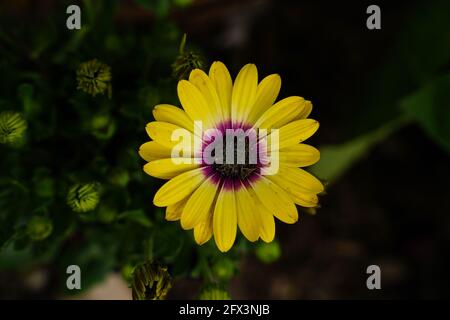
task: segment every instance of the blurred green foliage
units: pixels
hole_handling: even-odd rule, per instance
[[[190,1],[135,1],[149,11],[151,19],[144,25],[121,22],[121,1],[85,1],[80,3],[82,18],[82,30],[68,30],[65,26],[65,10],[71,1],[58,1],[46,19],[33,20],[15,25],[14,31],[7,26],[17,17],[10,17],[5,10],[0,10],[0,71],[2,75],[0,90],[0,112],[6,119],[5,135],[9,127],[19,128],[15,136],[23,136],[22,144],[11,138],[11,143],[0,144],[0,270],[26,271],[36,267],[46,266],[55,272],[56,294],[72,294],[65,289],[66,267],[73,264],[79,265],[82,271],[82,290],[86,290],[112,271],[120,271],[129,283],[134,267],[152,258],[167,266],[172,277],[191,276],[203,279],[208,283],[228,281],[236,269],[235,264],[247,250],[244,242],[228,254],[226,265],[231,271],[211,273],[211,266],[224,257],[210,243],[198,248],[191,233],[182,230],[179,224],[165,221],[163,211],[152,206],[152,196],[163,182],[145,175],[142,169],[143,163],[137,152],[140,145],[148,140],[144,128],[152,119],[152,107],[160,102],[177,104],[176,87],[177,80],[172,75],[172,63],[177,59],[182,35],[167,15],[172,6],[186,6]],[[112,95],[77,90],[80,80],[80,67],[87,61],[94,61],[110,74],[105,78],[112,89]],[[34,16],[25,8],[22,13],[28,17]],[[89,77],[98,75],[95,71]]]

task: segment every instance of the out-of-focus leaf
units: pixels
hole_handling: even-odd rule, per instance
[[[0,225],[0,261],[1,259],[1,255],[3,250],[8,247],[9,244],[13,241],[16,236],[16,232],[10,228],[8,228],[5,226],[3,226],[4,222],[5,221],[0,221],[2,225]]]
[[[407,119],[402,117],[370,133],[358,137],[342,144],[325,146],[320,148],[321,158],[319,162],[310,168],[310,171],[321,179],[331,182],[336,180],[341,176],[376,143],[383,139],[404,123]]]
[[[33,258],[32,252],[31,252],[30,248],[23,250],[15,250],[13,245],[11,243],[3,249],[0,253],[0,270],[10,270],[19,268],[23,268],[24,265],[30,266],[30,262],[32,262]]]
[[[135,1],[146,9],[151,10],[153,11],[155,15],[159,17],[163,17],[167,15],[169,11],[171,5],[171,1],[169,0],[135,0]]]
[[[54,196],[55,192],[55,182],[51,175],[51,170],[45,167],[39,167],[34,171],[32,180],[34,188],[33,189],[34,194],[43,199],[50,199]]]
[[[122,219],[135,222],[145,227],[151,227],[153,224],[151,220],[146,216],[145,212],[141,209],[136,209],[138,210],[132,210],[123,212],[118,215],[118,220]]]
[[[319,177],[329,181],[336,180],[356,161],[367,152],[370,147],[390,133],[398,125],[391,123],[392,119],[403,119],[402,110],[408,116],[415,118],[432,138],[449,151],[450,146],[449,122],[449,108],[445,101],[449,96],[450,88],[447,76],[438,82],[432,84],[403,100],[407,96],[434,78],[450,62],[450,20],[447,15],[450,10],[450,1],[435,0],[426,3],[420,2],[414,5],[403,30],[398,35],[398,39],[392,51],[391,56],[379,73],[373,77],[371,89],[366,95],[366,100],[360,114],[354,121],[353,132],[357,137],[343,144],[321,147],[321,161],[310,169]]]
[[[102,280],[108,272],[113,269],[115,262],[115,252],[116,248],[112,238],[110,240],[111,244],[109,246],[98,242],[85,243],[84,247],[74,248],[69,252],[64,252],[64,256],[61,258],[60,265],[60,271],[64,276],[67,266],[72,265],[78,265],[81,270],[82,291],[86,290],[94,284]],[[81,293],[76,291],[66,290],[68,294]],[[61,286],[65,289],[65,283],[61,283]]]
[[[156,230],[154,236],[154,243],[153,252],[156,257],[164,257],[165,261],[170,262],[175,261],[182,250],[186,239],[184,234],[180,233],[179,226],[169,224],[165,224]]]
[[[90,26],[83,26],[81,29],[74,32],[70,39],[54,56],[53,61],[58,64],[62,64],[67,58],[67,56],[79,49],[90,30]]]
[[[420,125],[429,136],[437,143],[443,147],[446,151],[450,153],[450,74],[449,74],[439,78],[415,93],[405,98],[400,104],[403,111],[420,124]]]
[[[386,122],[396,118],[401,114],[401,110],[396,107],[401,99],[417,90],[439,74],[450,63],[450,20],[447,15],[450,10],[450,1],[442,0],[432,0],[430,1],[417,1],[411,5],[409,12],[405,18],[406,20],[400,32],[396,35],[393,48],[389,50],[387,57],[379,71],[370,75],[371,85],[369,91],[365,93],[364,107],[360,108],[360,113],[356,115],[351,135],[360,135],[371,131],[381,126]]]
[[[24,83],[20,85],[19,85],[17,89],[17,93],[18,97],[21,101],[24,112],[27,116],[33,116],[38,110],[39,109],[37,104],[35,103],[34,98],[34,89],[32,85],[28,83]]]

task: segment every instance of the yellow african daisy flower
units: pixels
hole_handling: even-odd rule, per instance
[[[156,121],[148,123],[146,130],[152,141],[144,143],[139,150],[141,157],[148,162],[144,167],[144,171],[151,176],[169,180],[155,194],[153,202],[157,207],[166,207],[166,219],[170,221],[180,220],[182,228],[186,230],[193,229],[196,242],[201,245],[206,242],[214,235],[215,242],[220,251],[227,252],[234,244],[238,226],[243,235],[252,242],[261,239],[266,242],[274,240],[275,228],[274,217],[285,223],[292,224],[298,220],[297,205],[305,207],[316,207],[318,203],[317,194],[323,191],[323,184],[308,172],[299,168],[315,164],[321,156],[317,149],[302,142],[312,136],[319,127],[318,121],[307,119],[312,109],[312,103],[298,96],[288,97],[275,103],[281,86],[280,76],[276,74],[268,76],[258,83],[257,67],[253,64],[247,64],[240,71],[233,84],[229,72],[223,63],[215,62],[210,66],[209,75],[199,69],[192,70],[188,80],[178,81],[178,96],[183,109],[167,104],[156,105],[152,113]],[[245,144],[234,143],[239,137],[233,134],[238,131],[245,132]]]

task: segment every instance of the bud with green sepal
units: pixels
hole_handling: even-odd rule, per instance
[[[19,113],[10,111],[4,111],[0,113],[0,144],[13,144],[20,143],[24,136],[25,132],[27,128],[27,123],[25,119]]]
[[[279,243],[275,240],[269,243],[259,243],[256,248],[255,253],[259,260],[265,263],[272,263],[278,260],[281,255],[281,249]]]
[[[127,283],[131,283],[131,282],[133,278],[133,274],[135,267],[133,264],[127,263],[121,269],[121,274],[123,278]]]
[[[205,287],[201,292],[198,298],[200,300],[231,300],[230,294],[224,289],[220,286],[216,285],[212,285]]]
[[[40,241],[45,239],[51,234],[53,230],[53,226],[52,221],[48,218],[41,216],[33,216],[28,222],[26,228],[26,232],[30,239],[34,241]]]
[[[107,140],[113,136],[116,130],[116,124],[113,118],[107,113],[100,113],[93,116],[90,122],[90,130],[93,136],[100,140]]]
[[[78,85],[77,89],[79,89],[95,97],[98,94],[103,94],[107,92],[109,98],[112,94],[112,87],[111,82],[112,76],[110,67],[104,63],[96,59],[94,59],[80,64],[77,70],[77,79]]]
[[[133,277],[131,285],[132,291],[132,296],[133,300],[163,300],[166,296],[171,287],[171,282],[172,280],[167,267],[157,262],[152,261],[148,261],[136,267],[133,273]]]
[[[204,65],[203,59],[200,55],[195,53],[192,51],[186,51],[186,42],[187,36],[184,34],[180,45],[179,54],[176,59],[172,66],[172,72],[174,77],[179,80],[183,79],[187,79],[191,71],[195,69],[202,69]]]
[[[227,281],[231,279],[234,276],[236,268],[235,264],[231,259],[227,258],[220,258],[213,264],[212,269],[212,271],[217,278],[221,280]]]
[[[73,211],[77,212],[82,213],[94,210],[97,206],[100,200],[100,187],[98,183],[92,182],[93,183],[81,184],[77,184],[71,187],[68,193],[67,198],[67,204],[71,207]]]

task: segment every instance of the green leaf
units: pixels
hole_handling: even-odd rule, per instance
[[[402,117],[372,132],[355,138],[343,144],[324,146],[320,148],[321,158],[319,162],[310,168],[311,172],[321,179],[331,182],[338,179],[341,176],[375,144],[383,139],[405,123],[407,119]]]
[[[31,118],[33,117],[41,111],[41,106],[37,100],[35,98],[34,89],[33,85],[32,85],[28,83],[22,83],[24,84],[20,84],[17,88],[17,95],[22,105],[23,111],[27,118]]]
[[[400,104],[403,111],[417,122],[429,136],[432,139],[450,153],[450,73],[437,79],[428,85],[424,87],[415,93],[405,98]]]
[[[393,48],[388,51],[383,63],[369,78],[370,88],[364,94],[364,106],[355,109],[356,115],[353,119],[354,125],[350,126],[351,134],[356,135],[367,133],[381,126],[387,121],[394,119],[401,114],[397,104],[407,95],[413,93],[441,73],[450,63],[450,20],[448,14],[450,10],[450,1],[442,0],[431,0],[413,2],[405,16],[406,20],[398,34],[394,34]]]

